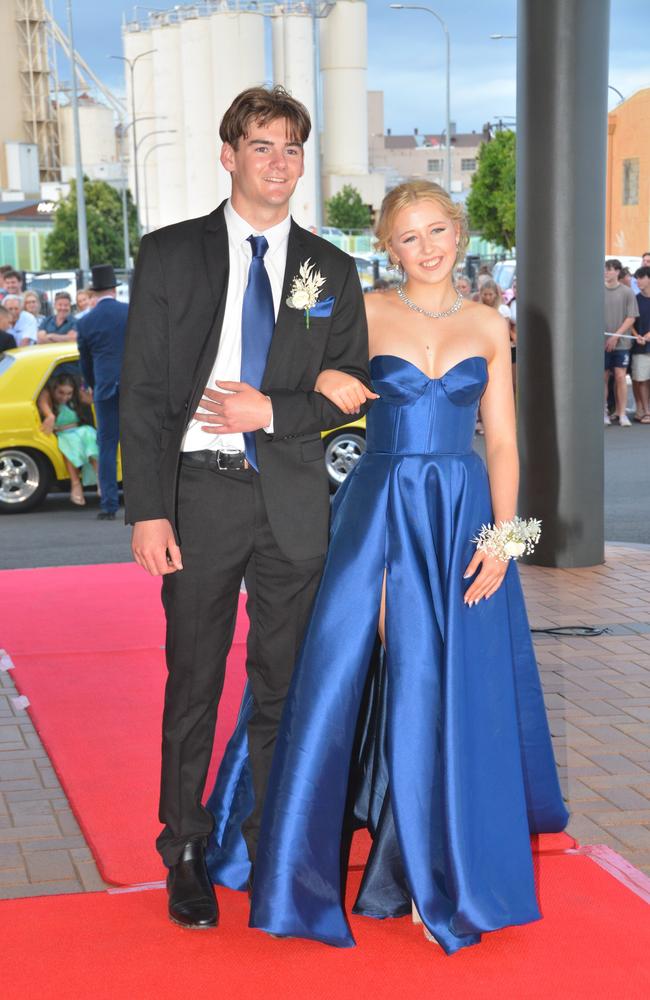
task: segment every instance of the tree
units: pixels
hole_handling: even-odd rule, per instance
[[[497,133],[490,142],[482,144],[479,153],[477,170],[472,179],[471,189],[467,199],[466,206],[471,228],[479,231],[484,238],[511,250],[515,243],[515,184],[516,138],[513,132],[505,130]]]
[[[329,225],[338,227],[344,230],[359,229],[365,229],[371,227],[371,214],[368,206],[364,204],[360,193],[351,185],[345,184],[341,190],[326,202],[326,212]]]
[[[84,177],[89,254],[91,264],[104,263],[111,264],[115,267],[124,267],[122,205],[121,193],[104,181],[92,181]],[[79,265],[76,184],[72,180],[69,194],[59,202],[56,210],[53,229],[47,237],[45,245],[45,266],[54,270],[76,269]],[[136,256],[138,243],[136,212],[130,193],[127,191],[127,206],[131,255]]]

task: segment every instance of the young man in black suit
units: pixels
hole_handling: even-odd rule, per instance
[[[142,238],[132,293],[123,377],[122,440],[127,521],[133,524],[133,551],[137,562],[154,575],[163,575],[163,601],[167,618],[167,682],[164,713],[160,820],[165,825],[156,845],[168,867],[169,917],[185,927],[216,927],[219,912],[205,866],[204,849],[214,821],[202,803],[227,655],[233,636],[241,579],[246,579],[250,625],[246,666],[256,705],[248,734],[256,804],[243,830],[253,863],[263,802],[283,702],[320,576],[327,545],[329,497],[320,431],[344,424],[349,416],[313,389],[320,372],[329,369],[350,374],[369,387],[367,330],[361,290],[352,258],[292,222],[287,204],[303,171],[303,145],[311,131],[307,110],[280,88],[253,88],[238,95],[221,122],[222,163],[232,178],[232,196],[210,215],[161,229]],[[316,304],[306,311],[303,298],[291,296],[293,281],[307,262],[325,279]]]

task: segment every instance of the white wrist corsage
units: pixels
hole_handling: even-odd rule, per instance
[[[476,545],[478,551],[483,551],[505,562],[511,559],[517,559],[525,553],[531,554],[538,542],[541,534],[541,521],[535,518],[523,519],[516,516],[511,520],[501,522],[497,525],[482,525],[478,535],[472,540]]]
[[[293,278],[289,296],[285,302],[289,307],[304,310],[306,319],[306,328],[309,329],[309,312],[318,302],[320,291],[326,280],[310,261],[310,257],[300,266],[299,275]]]

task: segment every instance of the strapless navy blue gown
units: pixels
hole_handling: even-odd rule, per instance
[[[345,850],[353,826],[368,826],[374,840],[354,911],[379,918],[409,914],[412,898],[428,929],[448,953],[479,942],[481,933],[538,919],[529,833],[558,832],[567,824],[517,567],[511,563],[498,593],[470,609],[463,603],[464,571],[475,549],[471,539],[492,517],[487,470],[472,446],[477,406],[487,381],[485,358],[467,358],[438,379],[429,379],[418,367],[393,355],[379,355],[371,361],[372,380],[379,395],[367,419],[367,451],[336,495],[327,561],[286,704],[273,762],[256,863],[250,925],[276,934],[310,938],[340,946],[355,944],[343,906]],[[250,811],[252,793],[246,755],[246,731],[251,695],[246,692],[237,729],[227,750],[210,803],[216,820],[208,858],[213,881],[243,889],[249,869],[239,824]],[[387,579],[385,655],[375,656],[383,571]]]

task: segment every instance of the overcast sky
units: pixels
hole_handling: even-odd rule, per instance
[[[444,36],[441,28],[431,15],[419,12],[390,10],[385,0],[368,0],[369,45],[368,64],[368,88],[385,91],[385,125],[395,133],[412,131],[416,126],[422,132],[439,132],[444,127]],[[460,131],[480,130],[485,121],[515,114],[515,40],[492,41],[490,33],[516,34],[516,0],[422,0],[447,20],[451,41],[451,116]],[[121,53],[121,24],[124,16],[132,17],[134,5],[123,0],[73,0],[76,47],[97,75],[120,95],[124,92],[122,65],[107,55]],[[650,3],[646,0],[612,0],[612,20],[610,38],[610,83],[627,96],[650,84]],[[66,30],[66,0],[46,0],[60,25]],[[170,9],[175,5],[159,0],[151,6]],[[61,79],[69,78],[69,71],[61,64]],[[610,108],[619,100],[610,90]]]

